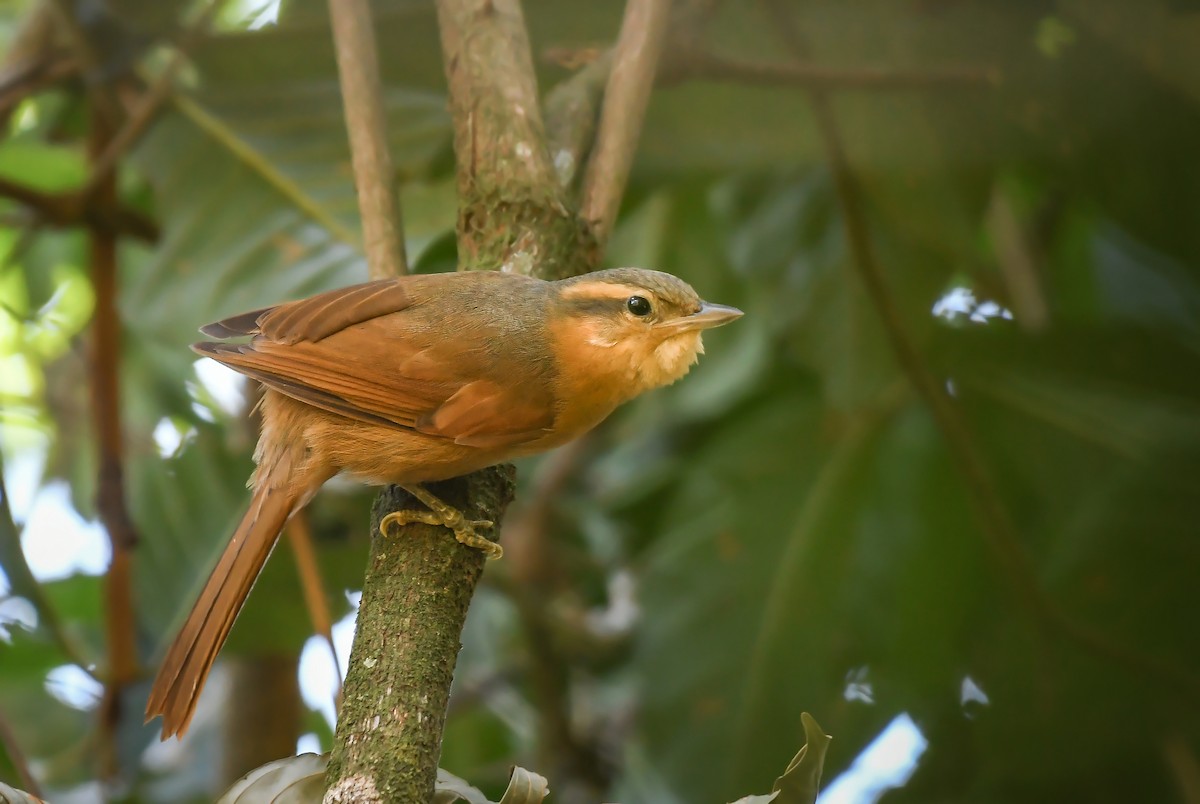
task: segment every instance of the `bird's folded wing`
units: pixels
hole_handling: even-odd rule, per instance
[[[222,339],[246,335],[260,335],[279,343],[292,344],[304,341],[317,342],[350,326],[409,308],[414,302],[411,286],[422,278],[407,276],[370,282],[329,291],[307,298],[233,316],[202,327],[201,332],[212,337]]]
[[[212,335],[254,334],[256,339],[246,344],[202,343],[192,346],[197,353],[213,358],[285,394],[319,408],[360,421],[408,429],[479,448],[502,449],[546,437],[554,424],[554,400],[547,383],[501,368],[479,338],[466,341],[404,336],[412,302],[399,282],[388,280],[322,294],[308,299],[234,317],[205,328]]]

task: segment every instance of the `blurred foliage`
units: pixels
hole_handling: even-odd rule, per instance
[[[834,781],[890,722],[906,712],[928,741],[908,782],[881,795],[888,801],[1170,801],[1197,787],[1199,642],[1191,602],[1200,553],[1200,160],[1200,13],[1189,3],[1160,0],[789,0],[816,63],[846,70],[972,67],[987,76],[981,84],[835,90],[833,97],[891,295],[925,362],[954,395],[1056,616],[1089,627],[1135,664],[1081,648],[1054,619],[1033,615],[992,550],[939,428],[909,385],[850,260],[842,214],[804,91],[730,80],[677,82],[655,94],[609,262],[668,269],[748,316],[709,338],[709,352],[687,380],[624,409],[580,450],[524,466],[519,503],[546,505],[546,573],[529,581],[506,561],[490,567],[465,631],[442,763],[497,799],[515,762],[547,774],[556,801],[581,800],[541,729],[560,706],[607,801],[728,801],[774,777],[802,738],[801,712],[813,711],[832,735],[823,778]],[[139,655],[149,671],[240,515],[253,438],[243,411],[223,407],[186,348],[200,323],[365,277],[324,0],[284,0],[278,23],[250,29],[263,3],[231,3],[193,61],[186,83],[121,169],[121,200],[159,222],[158,243],[121,245],[122,377],[129,503],[141,536],[135,568]],[[65,480],[79,514],[94,518],[95,468],[86,382],[86,328],[94,301],[81,232],[39,226],[18,203],[2,199],[0,241],[0,441],[7,466],[35,466],[40,485]],[[100,579],[80,574],[35,585],[7,529],[0,537],[0,713],[49,792],[98,791],[96,700],[64,693],[52,672],[77,662],[103,677],[104,625]],[[421,271],[452,268],[455,217],[450,134],[434,14],[428,2],[379,0],[377,17],[390,128],[410,250]],[[133,800],[214,799],[220,696],[211,694],[187,744],[149,749],[157,728],[141,726],[140,683],[119,722],[121,777],[108,791]],[[81,86],[68,82],[20,103],[0,143],[0,177],[51,193],[78,187],[86,178]],[[228,650],[297,653],[311,630],[287,552],[281,549],[256,590]],[[332,489],[314,504],[314,526],[335,616],[362,572],[366,492]],[[589,48],[615,35],[622,4],[527,0],[524,8],[536,51]],[[187,3],[111,2],[109,66],[141,62],[152,72]],[[704,42],[730,61],[783,63],[790,58],[757,3],[717,3]],[[0,6],[0,41],[11,41],[32,1]],[[543,91],[569,73],[539,58]],[[548,655],[567,693],[544,690]],[[513,584],[532,584],[537,606],[522,605]],[[57,538],[26,527],[23,542]],[[58,615],[31,617],[27,600]]]

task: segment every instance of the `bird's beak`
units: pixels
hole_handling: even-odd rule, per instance
[[[690,315],[662,322],[657,325],[656,329],[678,332],[698,331],[723,325],[743,316],[743,311],[730,306],[704,302],[698,312]]]

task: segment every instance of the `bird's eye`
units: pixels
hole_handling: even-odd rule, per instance
[[[646,298],[639,296],[631,296],[627,301],[627,308],[633,315],[641,317],[651,314],[652,309],[651,304]]]

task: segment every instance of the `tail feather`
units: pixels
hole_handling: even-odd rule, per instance
[[[277,540],[279,533],[295,507],[306,500],[298,499],[295,491],[275,486],[265,476],[256,489],[249,507],[176,638],[170,647],[156,677],[146,708],[147,721],[158,715],[163,716],[162,739],[183,734],[189,725],[208,674],[242,607]]]

